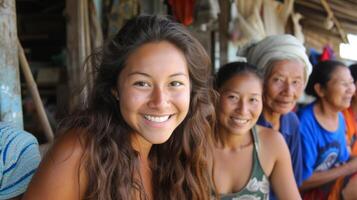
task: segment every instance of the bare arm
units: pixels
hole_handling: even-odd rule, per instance
[[[337,178],[349,175],[357,171],[357,159],[355,158],[354,158],[347,163],[338,167],[333,168],[327,171],[321,172],[314,172],[312,176],[305,181],[303,183],[301,187],[300,188],[302,191],[308,189],[309,189],[320,186],[329,182],[337,179]]]
[[[49,200],[47,199],[56,200],[74,200],[83,199],[87,185],[87,179],[81,160],[83,153],[82,145],[79,140],[79,136],[75,132],[71,132],[58,139],[58,140],[41,163],[29,186],[27,191],[23,196],[22,200]]]
[[[354,175],[349,181],[345,188],[344,188],[342,192],[343,196],[343,199],[346,200],[350,200],[357,199],[357,193],[356,189],[357,187],[357,175]]]
[[[293,172],[291,162],[289,151],[287,146],[283,138],[280,133],[275,134],[274,141],[274,152],[276,156],[276,160],[270,177],[273,189],[279,199],[287,199],[294,200],[301,199],[296,183]]]

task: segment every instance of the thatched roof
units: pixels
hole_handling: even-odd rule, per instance
[[[345,31],[357,34],[357,0],[330,0],[326,1],[330,7],[334,15],[341,24],[341,25]],[[321,0],[295,0],[295,11],[297,11],[304,14],[305,17],[304,24],[318,28],[324,28],[324,23],[328,15],[323,5]],[[336,30],[334,30],[337,35]]]
[[[305,17],[299,22],[302,24],[307,46],[314,47],[318,49],[323,45],[328,43],[332,45],[338,55],[338,47],[339,43],[343,42],[343,34],[352,33],[357,35],[357,0],[295,0],[294,11],[300,13]],[[330,29],[326,28],[330,25],[334,26]],[[326,4],[329,7],[331,12],[326,8]],[[330,14],[330,18],[328,17]],[[338,29],[338,25],[340,26]]]

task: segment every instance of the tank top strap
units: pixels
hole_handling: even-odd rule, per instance
[[[256,126],[253,126],[252,131],[253,138],[254,142],[254,146],[257,152],[259,152],[260,146],[258,134],[256,128]]]
[[[238,192],[233,193],[225,194],[220,197],[220,200],[224,200],[245,199],[254,199],[269,200],[269,190],[270,186],[269,179],[265,174],[263,170],[258,157],[259,143],[258,134],[256,128],[256,126],[254,126],[251,131],[251,133],[253,137],[254,146],[253,151],[253,164],[252,168],[251,175],[246,186],[245,186]]]

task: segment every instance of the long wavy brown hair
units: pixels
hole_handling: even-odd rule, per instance
[[[138,152],[133,149],[130,135],[133,131],[124,120],[117,102],[111,91],[115,86],[120,73],[125,66],[128,56],[141,46],[150,42],[167,41],[173,44],[183,52],[187,61],[191,85],[191,95],[189,112],[184,120],[175,130],[169,139],[165,143],[152,146],[149,156],[152,173],[152,182],[154,190],[153,199],[177,199],[208,200],[213,189],[212,170],[212,148],[211,134],[215,120],[213,103],[216,98],[211,83],[210,59],[203,47],[182,25],[162,16],[138,16],[128,21],[116,35],[104,45],[102,50],[95,55],[100,61],[96,71],[96,78],[92,89],[89,93],[87,106],[64,121],[61,132],[66,132],[73,129],[84,129],[84,152],[82,165],[86,170],[89,182],[85,198],[100,200],[135,199],[134,193],[140,192],[140,199],[147,199],[140,178],[135,178],[139,172]]]

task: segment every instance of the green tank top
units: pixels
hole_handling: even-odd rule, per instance
[[[252,131],[254,143],[253,154],[253,169],[247,185],[244,187],[238,192],[226,194],[221,194],[220,199],[223,200],[268,200],[269,198],[269,193],[270,185],[268,177],[265,174],[262,168],[258,158],[259,145],[259,141],[255,126],[252,130]]]

